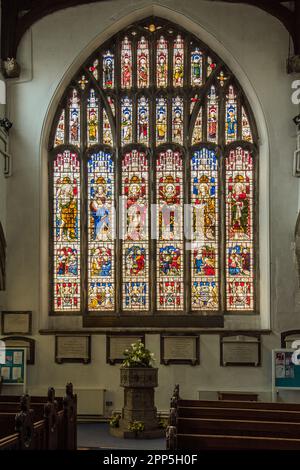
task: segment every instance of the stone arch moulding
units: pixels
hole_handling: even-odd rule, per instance
[[[172,9],[155,5],[136,10],[125,16],[122,11],[118,13],[118,18],[111,19],[111,25],[94,38],[86,48],[80,52],[59,83],[49,105],[44,121],[41,136],[40,146],[41,164],[41,186],[43,188],[41,211],[41,278],[40,301],[42,316],[41,326],[46,326],[50,323],[53,328],[57,325],[67,325],[60,319],[47,319],[48,305],[48,276],[46,266],[48,266],[48,247],[43,240],[47,240],[48,234],[47,212],[48,208],[47,181],[47,149],[51,127],[56,109],[64,90],[74,74],[94,50],[119,31],[132,23],[150,16],[160,17],[179,25],[197,37],[218,54],[223,61],[232,71],[238,80],[244,91],[251,107],[256,122],[259,139],[259,155],[260,163],[259,186],[259,196],[260,202],[259,211],[260,229],[259,240],[260,252],[259,256],[260,262],[260,309],[261,315],[259,321],[237,317],[228,321],[228,328],[239,327],[268,329],[270,325],[270,287],[269,252],[269,148],[267,126],[259,99],[246,74],[242,69],[238,62],[220,41],[202,26],[186,16]],[[78,319],[70,317],[68,327],[78,325]]]

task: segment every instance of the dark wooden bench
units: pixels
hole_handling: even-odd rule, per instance
[[[209,407],[177,407],[177,416],[184,418],[211,418],[220,419],[243,420],[269,421],[300,422],[300,411],[270,410],[261,409],[237,408],[229,407],[225,408]]]
[[[270,437],[279,436],[287,438],[300,438],[300,423],[286,422],[241,420],[219,419],[178,418],[176,424],[177,434],[181,434],[185,433],[190,434],[203,434],[209,432],[210,434],[231,435],[243,435],[264,437],[265,436]]]
[[[191,450],[265,450],[284,450],[288,451],[300,449],[300,439],[267,437],[247,436],[236,436],[205,434],[201,435],[187,434],[177,435],[177,441],[176,450],[188,449]]]
[[[176,406],[183,407],[196,407],[201,408],[205,407],[224,408],[231,408],[254,409],[277,410],[296,411],[300,411],[300,404],[296,403],[290,403],[268,402],[259,402],[249,401],[251,402],[243,401],[228,401],[198,400],[185,400],[179,399]]]
[[[73,392],[72,384],[67,384],[66,390],[66,394],[64,398],[55,398],[55,392],[53,388],[49,388],[47,397],[33,397],[23,396],[21,403],[21,411],[18,413],[20,409],[19,398],[14,396],[1,396],[0,405],[0,449],[13,448],[55,449],[60,449],[75,450],[77,447],[77,399]],[[19,443],[17,443],[16,435],[16,428],[18,428]]]
[[[181,400],[178,386],[174,391],[171,401],[171,408],[167,433],[167,448],[171,450],[186,449],[196,449],[200,450],[207,449],[238,449],[291,450],[300,450],[300,406],[296,404],[250,402]]]

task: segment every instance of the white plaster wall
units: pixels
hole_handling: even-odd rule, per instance
[[[268,328],[270,319],[275,332],[285,329],[300,327],[300,310],[295,301],[295,295],[298,288],[292,250],[293,231],[298,209],[298,181],[292,177],[292,157],[295,145],[295,129],[291,119],[297,112],[290,99],[292,78],[285,73],[285,64],[288,48],[288,34],[279,22],[264,12],[253,7],[196,0],[180,0],[162,0],[154,2],[147,0],[117,0],[68,9],[53,14],[36,23],[22,40],[18,59],[22,68],[21,78],[10,83],[8,94],[8,116],[15,125],[11,134],[11,151],[14,156],[14,176],[7,181],[7,234],[10,247],[8,270],[7,308],[33,310],[35,337],[37,341],[36,366],[29,366],[29,385],[32,390],[50,384],[61,386],[68,380],[72,380],[76,386],[106,387],[116,407],[121,407],[122,393],[119,387],[118,367],[105,365],[105,336],[95,335],[92,339],[92,363],[88,365],[55,365],[54,360],[54,337],[37,334],[40,327],[60,327],[81,328],[81,318],[69,318],[49,319],[47,313],[47,218],[47,140],[51,123],[57,104],[66,84],[81,63],[96,47],[122,27],[137,19],[153,14],[167,18],[191,30],[215,50],[235,73],[243,86],[254,111],[260,133],[260,184],[261,322],[259,317],[227,318],[226,328]],[[278,333],[263,337],[263,364],[261,368],[220,368],[218,339],[216,335],[201,336],[201,365],[197,367],[183,366],[161,366],[158,395],[158,407],[164,409],[168,407],[169,396],[175,382],[181,383],[184,395],[197,398],[197,389],[248,389],[267,390],[271,384],[270,349],[280,346]],[[159,336],[147,334],[147,344],[159,359]]]

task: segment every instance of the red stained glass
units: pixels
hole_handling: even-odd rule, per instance
[[[157,87],[167,87],[168,83],[168,43],[164,36],[161,36],[159,40],[157,42],[157,46],[156,67]]]
[[[144,38],[146,37],[141,37],[140,41],[138,41],[137,58],[137,77],[138,87],[141,88],[148,87],[149,85],[149,50],[148,41]]]
[[[123,310],[147,310],[149,306],[149,258],[148,225],[148,182],[149,178],[148,169],[148,162],[145,153],[134,150],[124,155],[122,161],[122,195],[125,199],[124,204],[125,213],[123,218],[124,222],[124,240],[122,244],[123,276]]]
[[[127,89],[131,88],[132,86],[132,45],[130,41],[128,39],[126,36],[122,42],[121,49],[121,87]]]
[[[169,149],[164,152],[160,152],[157,159],[156,172],[157,204],[158,204],[157,213],[157,279],[158,285],[157,310],[183,310],[184,299],[183,294],[183,271],[184,267],[183,252],[183,173],[182,158],[179,152],[175,152]]]
[[[54,193],[53,208],[54,268],[54,311],[76,311],[80,309],[80,196],[80,163],[77,154],[71,152],[67,150],[62,153],[58,153],[53,163],[53,195]]]
[[[226,241],[227,263],[227,310],[252,310],[254,305],[253,300],[254,291],[253,282],[253,214],[253,201],[254,196],[253,179],[254,175],[253,158],[250,152],[238,146],[236,149],[230,151],[226,161]]]

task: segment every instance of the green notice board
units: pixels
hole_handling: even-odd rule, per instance
[[[5,363],[0,363],[0,373],[3,379],[3,384],[18,385],[25,385],[26,379],[26,352],[25,348],[5,348]]]
[[[276,389],[300,389],[300,365],[295,365],[292,361],[293,349],[281,349],[279,350],[273,350],[273,387]]]

